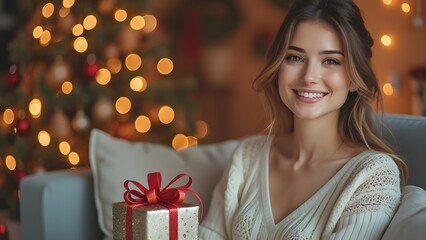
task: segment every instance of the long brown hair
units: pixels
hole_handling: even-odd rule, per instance
[[[377,114],[373,114],[373,106],[375,102],[378,110],[382,108],[382,98],[378,82],[372,68],[371,63],[373,40],[365,27],[359,8],[350,0],[295,0],[289,10],[277,33],[274,41],[267,54],[267,64],[254,82],[254,86],[257,91],[264,92],[271,121],[269,128],[270,133],[279,134],[285,134],[293,131],[293,115],[281,100],[278,89],[278,72],[297,24],[303,21],[321,21],[327,23],[335,29],[342,40],[345,56],[347,56],[346,67],[350,81],[358,87],[357,91],[349,93],[346,101],[340,109],[338,129],[342,138],[347,143],[386,153],[392,157],[398,166],[401,174],[401,185],[403,186],[407,180],[408,170],[404,162],[385,142],[380,139],[373,126],[374,119]]]

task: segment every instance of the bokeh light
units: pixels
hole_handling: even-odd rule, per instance
[[[388,35],[382,35],[381,39],[381,43],[385,46],[390,46],[392,43],[392,38]]]
[[[131,108],[131,102],[129,98],[125,97],[119,97],[121,98],[117,99],[116,104],[115,102],[116,111],[121,114],[125,114],[129,112]]]
[[[174,119],[175,115],[174,110],[170,107],[166,105],[161,107],[158,113],[158,117],[161,123],[162,122],[164,124],[170,124]]]
[[[161,74],[165,75],[170,74],[173,70],[173,61],[168,58],[163,58],[159,60],[157,64],[157,69]]]
[[[135,71],[141,67],[142,61],[141,57],[138,55],[133,53],[131,54],[130,54],[126,57],[125,62],[126,67],[131,71]]]
[[[140,117],[139,115],[135,121],[135,129],[140,133],[145,133],[149,131],[151,127],[151,123],[150,119],[146,116],[145,115],[141,115]]]
[[[43,146],[48,146],[50,143],[51,139],[50,134],[46,131],[45,130],[41,130],[38,134],[38,139],[39,143]]]
[[[147,83],[146,79],[140,76],[137,76],[133,78],[132,79],[130,82],[130,87],[133,91],[138,92],[142,92],[146,90],[147,88]]]
[[[41,114],[42,106],[41,100],[37,98],[35,98],[31,100],[29,104],[29,111],[33,118],[39,118]]]
[[[387,83],[383,85],[383,93],[387,96],[392,96],[394,94],[394,90],[392,85],[389,83]]]
[[[95,78],[98,84],[103,85],[105,85],[109,83],[111,79],[111,74],[109,70],[105,68],[102,68],[97,71]]]

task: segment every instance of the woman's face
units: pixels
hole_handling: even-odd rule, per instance
[[[338,117],[340,107],[344,104],[350,90],[350,83],[345,65],[346,57],[344,53],[341,40],[337,33],[331,26],[326,23],[317,21],[306,21],[298,24],[296,28],[280,68],[278,80],[279,92],[282,102],[293,112],[295,119],[315,119],[330,116]]]

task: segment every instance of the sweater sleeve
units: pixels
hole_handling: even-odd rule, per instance
[[[203,221],[200,225],[199,230],[199,236],[201,240],[216,239],[231,239],[232,229],[231,231],[233,217],[235,212],[238,208],[239,200],[239,194],[240,196],[243,180],[243,169],[241,161],[241,145],[235,152],[230,165],[226,169],[220,180],[214,190],[208,213]]]
[[[329,237],[325,237],[325,239],[361,239],[365,240],[372,239],[380,239],[391,220],[399,204],[401,195],[400,188],[400,179],[398,167],[390,157],[381,154],[373,157],[373,160],[366,164],[353,180],[352,184],[357,186],[343,209],[341,216],[338,220],[334,230]]]

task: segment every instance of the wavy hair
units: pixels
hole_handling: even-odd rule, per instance
[[[347,71],[350,81],[357,86],[357,91],[349,93],[347,98],[340,110],[338,127],[340,135],[345,142],[352,145],[361,146],[367,149],[384,152],[392,157],[400,170],[401,186],[406,184],[408,173],[407,166],[401,158],[382,140],[374,127],[373,121],[377,126],[375,116],[373,107],[375,103],[378,110],[383,108],[382,98],[378,82],[371,66],[372,48],[374,42],[366,28],[360,10],[352,0],[295,0],[289,10],[277,33],[274,41],[267,54],[267,64],[253,83],[256,90],[265,94],[268,114],[270,118],[269,133],[278,135],[293,132],[293,114],[285,105],[280,98],[278,84],[278,74],[297,24],[304,21],[322,21],[333,27],[339,35],[342,41],[344,54],[348,56],[345,62]]]

